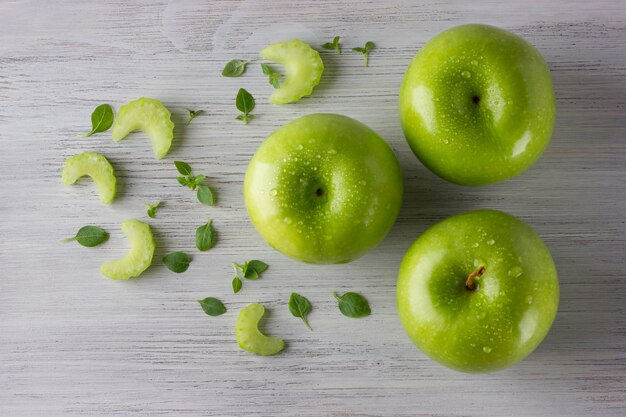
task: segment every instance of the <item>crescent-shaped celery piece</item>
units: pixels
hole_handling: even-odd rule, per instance
[[[259,322],[265,311],[263,305],[259,304],[251,304],[240,311],[237,321],[235,330],[236,338],[240,347],[245,350],[263,356],[275,355],[284,349],[284,340],[275,337],[267,336],[261,333],[258,328]]]
[[[112,137],[114,141],[119,141],[123,139],[130,133],[137,130],[145,132],[151,139],[154,153],[157,159],[163,158],[169,151],[173,138],[174,123],[171,120],[171,113],[160,101],[153,99],[143,97],[121,106],[114,121],[112,128]]]
[[[100,199],[103,204],[111,204],[116,194],[116,179],[113,168],[107,159],[101,154],[90,152],[83,152],[83,153],[75,155],[67,159],[61,174],[62,182],[67,185],[72,185],[80,178],[84,176],[88,176],[92,178],[97,187]]]
[[[135,219],[129,219],[121,223],[121,230],[130,242],[130,248],[127,255],[119,259],[110,261],[102,264],[100,270],[102,274],[111,279],[116,280],[127,280],[131,278],[137,277],[147,269],[151,264],[155,248],[155,241],[150,226]]]
[[[284,66],[286,73],[280,88],[276,89],[270,98],[270,102],[274,104],[284,104],[296,102],[303,97],[311,94],[315,86],[319,84],[324,68],[322,60],[318,52],[309,45],[295,38],[294,40],[275,43],[263,49],[260,53],[261,57],[267,60],[272,61]]]

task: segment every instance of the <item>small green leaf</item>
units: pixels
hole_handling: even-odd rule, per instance
[[[247,263],[248,264],[248,268],[252,268],[257,271],[258,274],[260,274],[266,270],[267,270],[269,266],[265,263],[259,260],[252,260]]]
[[[368,68],[368,57],[370,52],[375,46],[373,42],[370,41],[366,42],[366,43],[363,48],[359,47],[357,47],[353,48],[353,51],[361,53],[364,57],[364,66]]]
[[[155,214],[158,207],[159,207],[161,203],[162,202],[158,201],[154,204],[145,204],[147,211],[147,215],[151,218],[155,218]]]
[[[206,176],[204,175],[199,175],[195,177],[192,177],[191,182],[196,185],[196,186],[201,184],[206,178]]]
[[[254,268],[250,268],[246,263],[243,270],[242,270],[244,277],[245,278],[249,280],[256,280],[259,278],[259,274]]]
[[[187,109],[187,110],[189,114],[188,121],[187,119],[186,125],[189,125],[192,120],[199,115],[205,112],[203,111],[205,110],[193,110]]]
[[[244,121],[244,124],[247,124],[248,120],[252,118],[252,117],[249,113],[254,109],[255,105],[255,101],[252,95],[248,91],[243,88],[240,88],[236,97],[236,108],[244,114],[237,117],[237,118]]]
[[[101,104],[95,108],[91,115],[92,130],[82,137],[88,137],[96,133],[104,132],[110,128],[113,122],[114,118],[113,111],[110,105],[106,104]]]
[[[185,272],[188,268],[191,261],[190,256],[183,252],[173,252],[166,255],[163,259],[163,263],[173,272],[180,273]]]
[[[174,163],[179,173],[183,175],[184,176],[190,176],[192,172],[190,165],[184,162],[180,161],[174,161]]]
[[[260,64],[262,69],[262,72],[269,77],[269,84],[273,86],[276,89],[280,88],[280,84],[278,80],[279,78],[283,76],[284,75],[273,71],[267,64]]]
[[[208,297],[202,300],[196,300],[200,305],[206,314],[212,316],[219,316],[223,314],[227,311],[223,303],[219,300],[212,297]]]
[[[180,176],[178,177],[176,177],[176,178],[180,185],[187,186],[188,186],[190,182],[188,177]]]
[[[233,291],[235,294],[239,292],[241,290],[242,286],[242,282],[238,275],[235,275],[235,276],[232,281],[232,285]]]
[[[222,72],[222,76],[227,77],[238,77],[244,73],[247,65],[250,61],[246,61],[237,59],[233,59],[226,64]]]
[[[335,50],[336,53],[341,54],[341,47],[339,42],[340,38],[340,36],[335,36],[332,42],[328,42],[322,45],[323,49]]]
[[[296,293],[291,293],[288,306],[290,311],[293,316],[301,318],[304,323],[308,329],[312,331],[312,329],[308,323],[307,316],[311,310],[311,305],[308,299],[305,297]]]
[[[210,206],[214,205],[215,202],[213,193],[211,189],[207,186],[202,185],[198,187],[197,196],[198,201],[205,205]]]
[[[266,64],[262,63],[260,64],[263,74],[267,75],[271,75],[274,73],[273,70]]]
[[[263,272],[268,269],[268,265],[260,260],[253,260],[249,261],[245,261],[243,265],[235,263],[233,263],[236,273],[238,269],[242,271],[243,277],[250,280],[254,280],[258,279]]]
[[[206,224],[201,226],[196,229],[195,240],[196,246],[198,250],[202,251],[206,251],[214,246],[214,241],[215,235],[211,219]]]
[[[333,292],[333,296],[338,302],[338,306],[342,314],[348,317],[357,318],[367,316],[372,313],[367,300],[359,294],[354,292],[349,292],[345,293],[341,296],[338,296],[336,292]]]
[[[76,235],[73,237],[62,240],[62,242],[69,242],[75,240],[81,245],[87,247],[95,247],[108,240],[109,236],[108,232],[107,232],[99,227],[95,226],[88,225],[80,228]]]

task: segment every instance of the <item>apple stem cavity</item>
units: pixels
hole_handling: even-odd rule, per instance
[[[476,290],[476,286],[474,282],[476,278],[482,276],[486,270],[484,266],[481,265],[481,266],[471,273],[468,277],[465,283],[465,286],[467,290],[472,291]]]
[[[477,105],[480,101],[480,97],[476,95],[475,95],[473,96],[472,97],[472,102]]]

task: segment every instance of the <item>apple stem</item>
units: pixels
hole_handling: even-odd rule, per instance
[[[468,277],[465,283],[466,289],[472,291],[476,289],[475,283],[474,282],[476,278],[483,275],[485,271],[485,267],[481,265],[481,266],[471,273]]]

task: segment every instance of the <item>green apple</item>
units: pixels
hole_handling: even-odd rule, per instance
[[[491,26],[473,24],[455,27],[440,34],[425,44],[415,57],[407,70],[400,92],[399,105],[401,122],[406,139],[415,154],[425,166],[444,179],[461,185],[480,185],[500,181],[521,173],[536,161],[549,143],[555,119],[555,98],[549,69],[539,52],[523,39],[507,31]]]
[[[398,161],[389,145],[368,127],[349,117],[332,114],[312,114],[295,120],[279,128],[264,141],[250,162],[244,181],[244,198],[252,223],[270,246],[291,257],[307,263],[345,263],[357,258],[378,244],[390,230],[398,215],[403,195],[403,177]]]
[[[502,212],[491,210],[479,210],[451,217],[432,226],[417,239],[408,250],[400,266],[397,290],[397,304],[401,320],[408,335],[421,350],[433,359],[453,369],[468,372],[489,372],[507,367],[521,360],[534,350],[547,334],[556,315],[559,297],[559,286],[555,266],[546,246],[533,230],[521,220]]]

